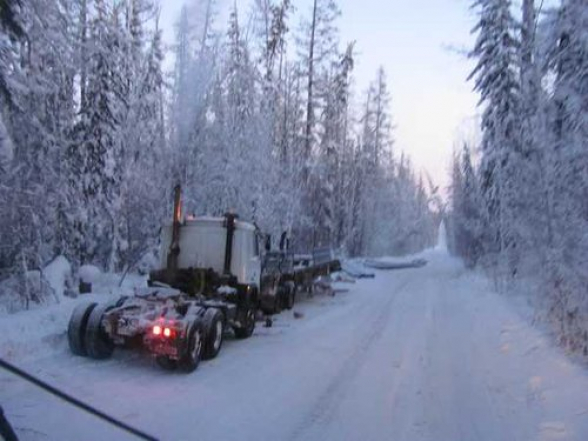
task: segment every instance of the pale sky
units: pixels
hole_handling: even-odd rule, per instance
[[[379,65],[383,66],[387,72],[392,100],[392,113],[395,125],[395,148],[398,157],[401,150],[410,156],[418,172],[427,170],[439,186],[446,187],[449,181],[449,166],[454,147],[468,131],[477,109],[478,96],[472,92],[472,84],[465,81],[473,64],[455,50],[472,47],[474,40],[470,34],[475,18],[469,8],[470,0],[337,0],[342,12],[339,23],[342,44],[355,39],[358,56],[355,72],[357,99],[363,101],[364,91],[375,76]],[[172,43],[173,27],[184,0],[162,0],[162,21],[167,42]],[[298,15],[310,13],[312,0],[292,0]],[[237,7],[244,13],[248,11],[250,0],[237,0]],[[295,17],[290,29],[297,29],[299,18]]]

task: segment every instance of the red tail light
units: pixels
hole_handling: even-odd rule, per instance
[[[174,328],[164,328],[163,333],[164,337],[171,339],[175,339],[177,337],[178,331]]]
[[[176,337],[177,332],[175,328],[159,325],[154,325],[152,329],[152,333],[154,336],[167,338],[168,339],[172,339]]]

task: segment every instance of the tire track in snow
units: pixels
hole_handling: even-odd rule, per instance
[[[404,290],[410,281],[404,281],[397,289],[393,296],[384,304],[366,333],[356,343],[353,351],[343,362],[337,373],[328,384],[326,388],[316,401],[311,410],[303,419],[288,439],[292,441],[303,439],[307,439],[312,430],[318,426],[325,426],[333,419],[334,413],[346,394],[353,378],[355,378],[366,361],[366,355],[381,337],[392,314],[392,308],[398,297]]]

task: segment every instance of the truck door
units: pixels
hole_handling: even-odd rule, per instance
[[[251,251],[251,258],[249,262],[248,283],[255,286],[260,287],[261,265],[261,261],[258,235],[254,232],[249,235],[250,241],[250,247],[248,247]]]

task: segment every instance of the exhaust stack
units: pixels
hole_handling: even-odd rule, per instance
[[[233,251],[233,243],[234,235],[236,227],[236,220],[238,216],[232,213],[225,214],[226,239],[225,255],[224,266],[224,270],[223,272],[225,276],[231,275],[231,266]]]
[[[178,267],[178,257],[180,253],[180,232],[182,211],[181,192],[181,187],[178,183],[174,189],[174,206],[172,230],[172,237],[169,250],[168,249],[167,264],[167,269],[171,272],[177,271]]]

